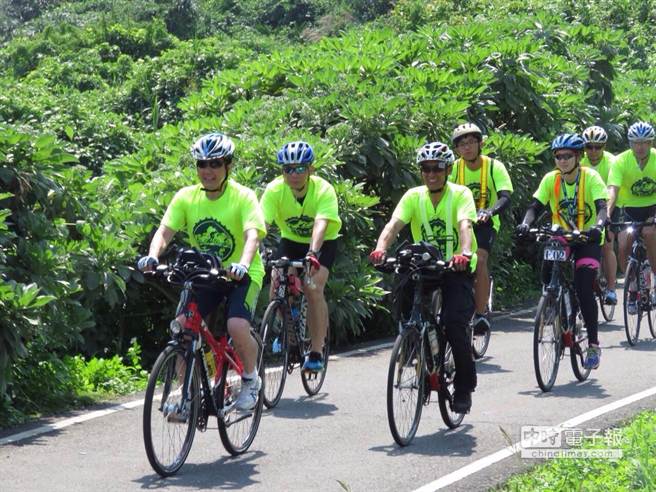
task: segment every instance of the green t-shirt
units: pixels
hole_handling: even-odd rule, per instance
[[[580,164],[584,167],[589,167],[593,169],[598,172],[604,182],[607,183],[610,170],[615,160],[615,156],[609,152],[604,151],[601,159],[595,167],[591,165],[587,155],[583,157]]]
[[[288,185],[284,182],[284,178],[280,176],[267,185],[260,201],[266,223],[271,224],[276,223],[280,230],[281,237],[299,243],[310,244],[315,219],[327,219],[328,223],[324,238],[326,240],[333,240],[337,238],[342,224],[338,211],[338,203],[336,194],[332,185],[325,180],[317,176],[310,176],[306,195],[300,203]]]
[[[266,233],[265,223],[254,191],[229,179],[225,191],[217,200],[209,200],[199,184],[183,188],[177,192],[166,211],[161,224],[175,231],[186,230],[191,244],[200,250],[218,255],[221,259],[223,265],[227,266],[234,262],[239,262],[244,248],[244,232],[249,229],[256,229],[261,239]],[[261,287],[264,274],[264,268],[259,254],[255,254],[249,269],[249,275],[252,281]]]
[[[619,188],[618,200],[617,201],[618,205],[626,207],[646,207],[656,204],[656,149],[651,149],[650,155],[647,163],[644,168],[641,170],[631,148],[618,155],[611,169],[608,180],[608,184]]]
[[[462,158],[457,160],[454,165],[449,179],[453,182],[462,185],[466,185],[472,192],[476,209],[492,208],[498,199],[497,194],[498,191],[503,191],[514,192],[509,174],[504,164],[498,160],[485,156],[481,156],[483,160],[481,168],[472,171],[467,166]],[[487,192],[485,202],[487,203],[482,203],[481,194],[481,183],[483,178],[482,174],[484,165],[487,167]],[[498,233],[500,226],[500,219],[498,215],[492,217],[493,227]]]
[[[556,170],[550,172],[545,175],[533,196],[544,205],[549,205],[552,211],[552,223],[557,223],[566,229],[571,230],[568,220],[575,224],[578,230],[584,231],[592,227],[596,221],[596,210],[595,201],[608,198],[606,186],[598,173],[590,168],[580,168],[578,191],[576,190],[577,184],[568,184],[561,180],[560,171]],[[578,219],[579,210],[581,211],[583,223],[579,223]],[[583,199],[580,208],[578,199],[580,192]],[[561,182],[556,191],[556,180]],[[555,195],[558,190],[558,196]]]
[[[406,224],[410,223],[413,242],[424,240],[437,246],[447,261],[447,247],[444,243],[444,239],[451,242],[453,254],[461,253],[462,249],[459,243],[459,222],[466,220],[475,221],[477,216],[472,193],[467,187],[447,182],[447,188],[437,206],[433,206],[426,186],[421,186],[409,189],[402,197],[392,215]],[[478,248],[475,235],[472,230],[472,252],[476,252]],[[475,253],[470,264],[473,272],[476,267],[477,255]],[[424,225],[424,216],[431,231],[428,235]],[[450,221],[451,231],[447,231],[447,225]]]

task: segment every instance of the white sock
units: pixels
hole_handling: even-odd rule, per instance
[[[242,375],[242,379],[245,380],[254,380],[258,375],[256,370],[253,370],[253,371],[249,373],[243,372]]]

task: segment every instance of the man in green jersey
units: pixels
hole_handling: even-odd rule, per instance
[[[601,126],[592,126],[587,128],[583,131],[582,136],[585,146],[585,155],[581,161],[581,167],[589,167],[598,172],[603,181],[607,184],[610,170],[615,159],[615,156],[609,152],[605,151],[605,147],[608,137],[606,132]],[[617,304],[616,285],[617,261],[613,245],[614,245],[615,233],[607,227],[605,241],[602,247],[603,268],[608,287],[604,302],[613,305]],[[611,221],[618,222],[620,218],[620,211],[618,207],[611,218]]]
[[[456,161],[449,179],[457,184],[467,186],[472,192],[477,209],[477,218],[474,224],[474,231],[478,245],[474,292],[475,300],[474,330],[477,335],[485,334],[490,327],[487,311],[490,288],[488,265],[488,259],[500,226],[499,214],[510,205],[511,195],[513,188],[507,169],[502,162],[482,154],[483,135],[478,125],[466,123],[455,128],[452,135],[452,142],[460,158]]]
[[[471,191],[466,187],[447,181],[454,159],[453,153],[445,143],[431,142],[419,149],[416,159],[424,185],[410,189],[402,197],[388,222],[379,236],[375,250],[370,253],[371,262],[378,265],[384,261],[387,249],[406,225],[410,224],[413,241],[426,240],[438,248],[456,271],[445,274],[444,278],[442,319],[446,328],[447,338],[452,348],[456,368],[453,410],[458,413],[469,413],[471,406],[471,393],[476,387],[476,372],[468,330],[474,311],[473,283],[472,274],[476,268],[476,239],[471,226],[476,219],[476,209]]]
[[[267,227],[275,223],[280,230],[281,236],[280,244],[275,256],[279,258],[284,256],[293,260],[303,258],[310,263],[311,284],[306,284],[303,290],[308,303],[308,322],[311,338],[311,350],[304,362],[303,369],[316,372],[323,370],[324,364],[322,353],[329,323],[328,308],[324,294],[325,286],[336,255],[338,237],[341,226],[336,193],[332,185],[325,180],[313,174],[314,151],[310,145],[302,141],[285,143],[277,153],[277,161],[282,167],[282,175],[268,184],[260,201]]]
[[[174,196],[151,242],[148,256],[141,258],[138,263],[139,270],[149,271],[157,266],[159,257],[177,232],[183,230],[187,233],[190,243],[201,251],[217,255],[224,265],[229,265],[229,276],[238,283],[228,295],[226,302],[227,329],[244,366],[242,377],[242,389],[235,405],[241,410],[249,410],[255,407],[261,385],[256,369],[257,343],[250,333],[252,316],[264,274],[261,258],[257,253],[259,242],[266,233],[264,220],[254,191],[228,178],[234,151],[234,144],[230,138],[220,133],[212,133],[203,136],[196,141],[191,149],[200,183],[183,188]],[[206,319],[217,307],[222,300],[218,291],[203,289],[196,294],[200,314]]]
[[[609,196],[608,209],[610,215],[618,203],[624,207],[624,213],[628,220],[641,222],[656,216],[656,152],[652,147],[656,134],[651,124],[644,122],[637,122],[630,126],[627,134],[630,145],[630,149],[618,155],[610,171],[608,181]],[[656,231],[654,227],[646,227],[642,231],[650,264],[652,271],[656,271]],[[619,240],[619,246],[620,266],[624,272],[633,241],[630,235],[622,233]],[[635,314],[637,310],[635,298],[635,293],[631,293],[627,308],[630,314]]]
[[[552,224],[559,226],[566,230],[576,230],[587,233],[589,240],[588,244],[576,244],[571,248],[575,261],[574,284],[581,311],[588,335],[589,345],[584,363],[585,368],[595,369],[599,367],[601,353],[598,336],[598,313],[593,286],[600,266],[601,246],[606,219],[606,206],[607,192],[605,184],[597,172],[589,168],[581,168],[580,163],[584,146],[583,138],[576,134],[563,134],[555,138],[551,146],[557,169],[546,174],[542,180],[526,213],[522,223],[517,226],[517,234],[521,237],[528,233],[530,226],[548,205],[552,212]],[[543,283],[548,284],[551,274],[552,262],[543,262]]]

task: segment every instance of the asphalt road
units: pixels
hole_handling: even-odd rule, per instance
[[[379,348],[331,361],[323,391],[314,398],[305,398],[298,371],[290,376],[279,407],[265,413],[257,436],[250,450],[242,456],[231,458],[222,447],[214,420],[205,434],[197,433],[190,455],[177,476],[162,480],[151,470],[144,452],[141,427],[142,409],[139,405],[54,431],[0,446],[0,491],[106,491],[151,490],[180,491],[212,489],[259,491],[412,491],[482,459],[519,440],[522,425],[555,425],[654,386],[656,344],[645,325],[638,346],[628,346],[620,320],[599,327],[603,351],[601,365],[583,384],[575,380],[567,357],[562,361],[555,387],[544,395],[536,385],[532,359],[532,313],[495,321],[488,356],[477,363],[480,384],[473,396],[473,408],[459,429],[449,431],[441,420],[436,402],[425,408],[417,435],[411,445],[402,449],[395,444],[388,429],[385,396],[390,348]],[[516,471],[524,470],[536,462],[514,455],[449,484],[444,490],[486,490]],[[644,408],[656,408],[656,399],[653,395],[578,425],[586,434],[611,425]],[[617,309],[621,321],[621,305]]]

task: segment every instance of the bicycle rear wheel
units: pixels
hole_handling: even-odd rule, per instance
[[[422,346],[420,334],[414,329],[407,329],[398,335],[392,350],[388,373],[387,388],[387,407],[388,423],[394,440],[401,446],[407,446],[415,436],[420,420],[424,398],[424,389],[426,369],[425,353]]]
[[[587,350],[589,346],[589,342],[585,326],[577,324],[573,334],[574,344],[569,350],[570,352],[570,360],[575,377],[580,381],[586,380],[589,376],[591,369],[584,367],[584,362],[587,355]]]
[[[599,302],[600,310],[605,321],[613,321],[615,312],[616,305],[606,304],[605,302],[605,298],[607,290],[607,281],[601,272],[597,279],[598,285],[596,291],[597,296]]]
[[[488,348],[491,336],[491,332],[488,328],[484,334],[480,335],[473,333],[472,338],[472,348],[475,360],[481,359],[485,354]]]
[[[318,372],[301,370],[301,377],[303,386],[306,392],[310,396],[314,396],[319,392],[324,382],[326,375],[330,352],[329,339],[330,341],[330,327],[328,327],[322,351],[323,365],[323,370]],[[304,295],[301,301],[299,324],[301,322],[301,338],[303,342],[303,353],[306,354],[310,353],[311,342],[309,330],[307,326],[307,301]],[[302,367],[303,361],[300,362]]]
[[[159,355],[150,374],[144,399],[143,422],[143,435],[146,454],[153,469],[160,475],[164,477],[173,475],[182,467],[190,451],[194,438],[200,403],[200,377],[197,364],[194,364],[189,398],[186,403],[182,401],[182,388],[184,384],[185,351],[182,347],[167,346]]]
[[[635,261],[629,261],[625,277],[623,299],[624,324],[627,341],[632,346],[636,344],[638,340],[641,320],[642,316],[641,304],[639,296],[638,281],[639,270],[638,265]],[[631,302],[635,304],[635,311],[632,313],[629,312],[629,305]],[[634,286],[636,291],[631,291]]]
[[[556,378],[562,349],[561,326],[561,307],[553,295],[543,295],[540,300],[538,306],[534,326],[533,350],[534,368],[537,381],[542,391],[547,392],[551,390]]]
[[[438,360],[440,361],[439,369],[441,372],[441,388],[438,394],[438,401],[441,415],[444,422],[449,428],[453,429],[459,426],[463,421],[465,414],[452,411],[451,406],[455,389],[454,385],[455,373],[455,361],[450,344],[446,341],[440,344]]]
[[[219,412],[218,427],[221,440],[226,450],[233,455],[244,453],[251,445],[256,435],[262,414],[263,400],[262,396],[264,387],[264,365],[262,361],[262,344],[259,334],[251,332],[258,345],[258,373],[263,382],[255,408],[249,411],[241,412],[233,406],[240,393],[242,381],[239,373],[226,361],[223,365],[222,377],[216,388],[217,407]]]
[[[288,317],[282,303],[278,301],[272,301],[266,309],[259,331],[263,346],[264,381],[263,402],[267,408],[274,408],[279,402],[282,395],[287,375],[288,357],[288,344],[287,329]]]

